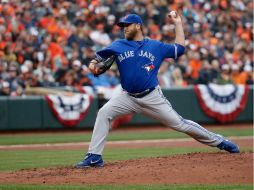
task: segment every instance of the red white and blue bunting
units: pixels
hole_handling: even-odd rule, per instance
[[[91,96],[87,95],[89,94],[85,94],[75,93],[77,94],[69,95],[46,95],[45,97],[51,110],[60,123],[64,125],[64,126],[73,127],[77,125],[81,120],[83,120],[87,113],[90,107],[92,100]]]
[[[240,85],[236,86],[231,84],[221,85],[214,84],[211,84],[207,85],[196,85],[194,88],[200,104],[203,111],[209,116],[216,119],[217,120],[222,123],[230,122],[234,120],[246,106],[247,99],[249,90],[249,86]]]

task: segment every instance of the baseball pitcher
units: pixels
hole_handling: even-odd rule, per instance
[[[125,114],[142,113],[158,120],[165,125],[173,129],[187,134],[201,143],[227,151],[231,153],[239,153],[240,151],[237,145],[221,136],[207,130],[191,120],[187,120],[181,117],[172,107],[169,101],[165,98],[159,85],[157,75],[161,64],[165,58],[172,58],[176,59],[180,56],[184,54],[185,48],[185,38],[180,15],[177,12],[173,11],[168,14],[175,26],[176,38],[174,44],[166,44],[162,42],[145,38],[142,29],[143,23],[141,18],[135,14],[130,14],[124,17],[117,25],[123,28],[125,39],[116,40],[112,44],[96,53],[96,58],[91,61],[89,67],[91,71],[94,75],[99,75],[109,68],[113,61],[115,61],[119,69],[122,88],[122,92],[117,96],[109,100],[99,111],[96,120],[90,145],[87,153],[84,159],[76,165],[77,168],[96,167],[100,167],[104,165],[102,157],[103,150],[112,120],[117,117]]]

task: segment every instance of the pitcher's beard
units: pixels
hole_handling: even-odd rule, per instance
[[[131,31],[127,33],[125,33],[125,38],[128,40],[134,40],[135,36],[137,35],[137,31],[136,30],[132,30],[134,31]]]

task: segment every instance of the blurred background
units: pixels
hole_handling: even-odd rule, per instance
[[[221,84],[253,84],[253,1],[245,0],[214,0],[210,1],[198,0],[141,0],[137,1],[129,0],[93,0],[89,1],[79,0],[1,0],[0,9],[0,96],[25,96],[24,89],[28,87],[55,87],[59,88],[74,87],[89,87],[92,91],[99,89],[95,87],[113,87],[119,84],[119,75],[115,65],[104,74],[96,78],[89,72],[87,65],[96,51],[108,45],[113,41],[123,37],[121,29],[115,25],[122,17],[129,13],[135,13],[140,15],[145,23],[144,30],[145,36],[168,43],[174,43],[174,26],[167,18],[167,13],[172,10],[176,10],[181,13],[186,37],[186,54],[177,60],[168,59],[163,62],[159,74],[159,80],[162,88],[167,89],[174,87],[184,88],[189,85],[214,83]]]

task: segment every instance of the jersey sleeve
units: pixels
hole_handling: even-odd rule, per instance
[[[100,50],[95,53],[96,57],[100,59],[106,59],[112,55],[113,55],[115,54],[116,44],[114,41],[113,43],[106,47]]]
[[[165,58],[171,58],[176,59],[182,55],[183,55],[185,51],[185,47],[181,45],[176,43],[172,44],[161,43],[161,48],[162,56]]]

